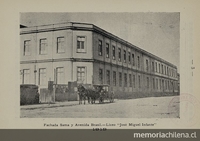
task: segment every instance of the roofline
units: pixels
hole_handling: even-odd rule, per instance
[[[69,29],[74,30],[83,30],[92,31],[104,35],[102,36],[107,36],[108,38],[112,38],[112,39],[125,45],[126,46],[130,47],[146,55],[163,62],[177,69],[177,67],[173,64],[151,53],[147,52],[147,51],[136,46],[127,41],[126,41],[111,33],[106,31],[103,29],[93,24],[89,23],[71,22],[65,22],[65,23],[47,24],[48,25],[33,26],[22,28],[20,30],[20,35],[27,34],[37,33],[42,32],[48,32],[60,30],[65,30]]]

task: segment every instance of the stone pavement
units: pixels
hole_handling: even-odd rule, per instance
[[[57,102],[49,104],[45,103],[46,104],[40,104],[26,105],[20,106],[21,110],[30,110],[44,108],[49,108],[60,107],[71,106],[75,105],[79,105],[79,101],[65,101],[63,102]]]

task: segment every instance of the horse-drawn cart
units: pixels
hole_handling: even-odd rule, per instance
[[[111,90],[109,85],[103,84],[95,84],[97,85],[93,85],[96,90],[99,91],[99,103],[103,103],[105,101],[103,100],[108,100],[110,102],[114,102],[114,92],[112,91]]]
[[[82,100],[84,100],[84,104],[85,104],[85,100],[88,100],[88,103],[90,103],[94,104],[97,99],[99,100],[99,103],[104,103],[104,100],[108,100],[109,102],[113,102],[114,100],[114,93],[110,90],[110,86],[109,85],[99,84],[92,85],[84,84],[79,84],[78,87],[79,100],[79,104],[82,104]]]

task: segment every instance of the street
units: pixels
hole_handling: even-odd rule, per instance
[[[96,100],[96,104],[88,104],[87,101],[85,105],[80,105],[79,106],[78,101],[66,102],[61,102],[57,104],[53,104],[49,105],[47,104],[33,105],[21,106],[21,118],[178,118],[179,116],[180,107],[179,96],[171,96],[169,97],[152,97],[136,99],[119,100],[115,99],[114,103],[105,102],[104,104],[99,104]]]

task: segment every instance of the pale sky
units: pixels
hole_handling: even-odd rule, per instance
[[[21,13],[20,24],[27,26],[36,26],[40,25],[60,23],[69,22],[78,22],[91,23],[125,40],[140,48],[145,50],[177,66],[178,72],[180,72],[179,68],[180,62],[180,52],[179,54],[180,48],[180,13],[173,13],[169,12],[165,13],[147,13],[149,12],[143,13],[93,13],[87,12],[89,13]]]

